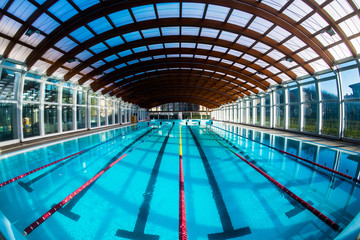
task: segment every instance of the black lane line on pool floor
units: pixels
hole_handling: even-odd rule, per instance
[[[72,212],[72,209],[85,194],[94,184],[97,180],[96,180],[92,183],[85,189],[78,194],[72,199],[63,207],[58,210],[58,212],[67,217],[75,221],[78,221],[80,217],[81,216],[77,214]],[[126,151],[138,141],[150,132],[153,129],[151,129],[146,132],[137,138],[120,151],[119,153],[107,162],[102,169],[106,168],[109,164],[117,159],[119,155],[121,155]]]
[[[130,131],[126,131],[125,133],[95,145],[87,149],[83,150],[81,154],[74,156],[70,158],[66,161],[61,163],[49,170],[48,170],[40,175],[33,179],[28,181],[29,182],[18,181],[18,184],[22,187],[27,191],[30,193],[34,190],[29,186],[51,173],[68,163],[72,160],[102,145],[117,139],[129,133]],[[146,127],[142,127],[142,128],[135,129],[131,131],[132,132],[145,128]]]
[[[144,199],[140,207],[136,223],[134,229],[134,231],[130,231],[118,229],[115,236],[124,238],[129,239],[136,239],[157,240],[161,237],[159,235],[145,234],[145,229],[149,214],[150,208],[150,203],[152,199],[155,186],[161,163],[164,153],[169,137],[174,125],[172,125],[161,147],[153,167],[149,181],[146,189],[143,195]]]
[[[251,234],[251,231],[249,227],[247,227],[236,229],[233,227],[230,216],[227,209],[221,192],[215,177],[208,160],[197,138],[189,126],[187,126],[194,140],[200,154],[206,173],[208,179],[211,187],[212,188],[212,192],[221,222],[224,232],[211,234],[207,234],[209,239],[229,239],[246,235]]]
[[[305,208],[295,200],[288,195],[286,194],[280,189],[276,187],[276,188],[283,197],[288,200],[290,204],[295,208],[285,213],[285,215],[289,218],[291,218],[297,215],[305,210],[307,208]],[[261,170],[266,173],[267,173],[267,171],[258,165],[256,161],[252,160],[251,159],[248,155],[245,155],[244,157],[259,168]],[[244,152],[242,151],[235,145],[226,139],[219,136],[219,137],[226,142],[232,147],[237,150],[241,152],[240,153],[244,155]],[[310,204],[311,205],[315,204],[309,200],[309,201],[306,202]],[[219,135],[213,134],[216,136],[218,136]]]

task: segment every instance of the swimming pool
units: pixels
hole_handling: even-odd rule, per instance
[[[266,146],[271,146],[329,167],[356,178],[353,168],[359,158],[357,154],[329,148],[293,139],[288,139],[231,125],[216,123],[211,127],[204,122],[199,127],[198,122],[152,122],[150,126],[145,123],[132,127],[126,127],[87,136],[3,157],[0,161],[0,183],[72,154],[76,155],[10,183],[0,188],[0,209],[15,227],[21,232],[66,197],[91,179],[112,162],[119,161],[91,183],[34,230],[28,233],[26,239],[179,239],[179,142],[181,133],[187,230],[187,239],[333,239],[338,233],[244,161],[236,156],[235,152],[298,196],[343,228],[355,217],[360,210],[358,202],[360,195],[358,184],[342,177]]]

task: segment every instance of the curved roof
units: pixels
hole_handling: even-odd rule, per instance
[[[177,101],[197,103],[213,108],[247,95],[256,94],[265,91],[271,86],[333,68],[336,63],[357,57],[360,51],[360,21],[359,14],[360,2],[355,0],[205,0],[182,1],[164,0],[153,1],[143,0],[122,1],[116,0],[4,0],[0,5],[0,53],[5,57],[25,62],[28,69],[63,78],[68,81],[89,84],[93,90],[119,97],[126,101],[148,108],[164,103]]]

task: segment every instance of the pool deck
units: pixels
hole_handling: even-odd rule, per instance
[[[39,145],[46,144],[54,142],[68,139],[95,133],[122,127],[134,125],[136,123],[128,123],[120,125],[118,124],[104,127],[100,127],[93,129],[88,129],[61,134],[58,135],[39,138],[32,140],[20,142],[4,146],[0,146],[0,155],[7,154],[29,148],[38,146]]]
[[[355,152],[360,153],[360,144],[339,140],[322,137],[310,135],[311,134],[306,134],[291,132],[283,130],[266,128],[249,125],[240,124],[221,121],[216,120],[214,121],[226,123],[235,126],[242,127],[250,129],[277,135],[284,137],[296,138],[305,141],[309,141],[314,142],[318,144],[326,145],[337,148],[341,149]]]

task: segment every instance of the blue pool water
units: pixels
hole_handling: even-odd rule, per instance
[[[14,226],[21,232],[34,221],[91,178],[125,148],[128,154],[119,162],[26,237],[28,239],[62,239],[178,239],[179,197],[179,132],[181,127],[188,239],[210,239],[220,233],[226,239],[333,239],[338,233],[276,187],[264,177],[232,153],[228,148],[237,151],[221,138],[224,138],[240,149],[247,158],[271,176],[338,224],[343,228],[355,217],[360,210],[359,200],[360,196],[359,185],[280,153],[257,142],[267,144],[316,162],[338,170],[354,177],[358,166],[359,158],[357,154],[297,140],[268,134],[226,124],[215,123],[211,128],[212,132],[206,129],[206,122],[202,122],[200,127],[196,121],[182,122],[153,122],[152,127],[143,122],[135,126],[116,129],[6,156],[0,158],[0,183],[24,173],[71,154],[87,149],[85,153],[49,167],[8,185],[0,188],[0,209]],[[133,146],[138,147],[129,153]],[[146,141],[138,145],[142,140]]]

